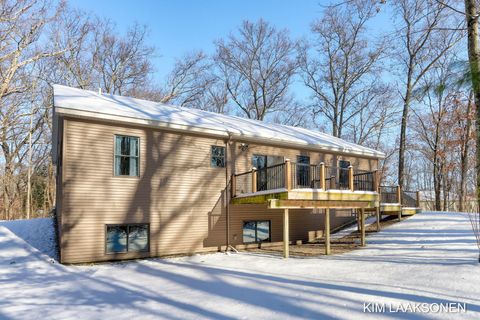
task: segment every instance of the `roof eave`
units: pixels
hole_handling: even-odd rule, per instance
[[[183,133],[188,132],[208,135],[223,138],[230,138],[252,142],[261,142],[267,144],[287,147],[302,148],[306,148],[316,150],[371,158],[380,159],[385,159],[385,154],[379,151],[371,152],[362,152],[340,148],[303,143],[295,143],[279,139],[266,138],[258,136],[245,135],[240,132],[230,132],[218,129],[218,130],[172,123],[148,119],[142,119],[131,117],[114,115],[97,112],[87,111],[68,107],[54,106],[55,113],[77,118],[102,121],[112,123],[121,123],[144,126],[154,128],[160,128]]]

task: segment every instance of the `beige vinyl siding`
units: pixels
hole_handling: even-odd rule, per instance
[[[58,185],[59,196],[58,200],[61,223],[61,262],[73,263],[190,253],[217,250],[226,244],[226,226],[225,169],[210,167],[211,145],[225,146],[224,140],[193,134],[189,135],[143,127],[127,126],[69,118],[64,120],[63,137],[63,165],[61,175],[63,182]],[[318,152],[250,144],[247,151],[241,151],[239,142],[232,142],[227,152],[227,163],[234,164],[236,173],[251,169],[251,156],[255,154],[278,155],[296,161],[296,154],[310,154],[312,164],[341,158],[348,160],[364,169],[376,169],[376,159],[361,159],[343,156],[323,154]],[[150,253],[105,254],[105,224],[150,223]],[[272,241],[282,241],[282,210],[268,210],[265,205],[230,205],[230,242],[235,245],[242,243],[243,220],[272,220]],[[139,177],[114,176],[114,135],[136,136],[140,138]],[[308,239],[311,234],[322,234],[324,214],[315,213],[311,210],[291,210],[290,219],[291,241]],[[352,218],[348,215],[332,215],[332,228]]]
[[[230,227],[230,240],[232,245],[241,245],[243,242],[243,222],[253,220],[271,220],[271,242],[279,242],[283,241],[283,210],[273,209],[267,209],[266,205],[246,204],[242,205],[236,205],[231,207]],[[322,236],[324,227],[324,210],[293,209],[289,209],[289,223],[290,241],[294,242],[298,240],[309,241]],[[332,229],[352,220],[352,216],[348,214],[340,215],[335,215],[332,209],[331,218],[331,227]]]
[[[105,254],[104,242],[105,238],[104,224],[141,223],[150,223],[150,254],[154,256],[181,253],[189,253],[213,248],[207,248],[210,244],[225,243],[225,223],[221,228],[217,225],[224,213],[219,205],[225,202],[221,200],[222,192],[225,186],[225,169],[210,167],[210,145],[224,145],[223,141],[204,137],[180,135],[146,128],[118,127],[108,124],[96,123],[68,119],[65,124],[65,137],[64,190],[62,226],[61,257],[63,262],[80,262],[96,260],[108,260],[116,257]],[[140,177],[114,176],[113,169],[114,134],[140,137]],[[215,230],[215,235],[209,235],[209,229]]]

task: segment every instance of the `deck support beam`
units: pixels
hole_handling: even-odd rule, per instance
[[[381,217],[380,210],[380,206],[377,206],[376,209],[376,228],[377,232],[380,231],[380,223]]]
[[[365,237],[365,210],[366,209],[362,208],[360,210],[361,231],[361,245],[363,248],[366,244]]]
[[[330,240],[330,210],[331,209],[327,208],[325,210],[324,232],[325,240],[325,255],[330,255],[331,251]]]
[[[288,258],[289,256],[289,209],[284,209],[283,216],[283,256],[284,258]]]
[[[277,199],[266,199],[267,204],[269,209],[323,209],[327,208],[334,209],[344,209],[359,208],[363,207],[368,208],[373,208],[375,204],[372,204],[373,200],[369,202],[363,201],[355,201],[327,200],[303,200],[293,199],[289,200]]]

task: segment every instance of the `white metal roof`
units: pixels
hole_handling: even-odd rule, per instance
[[[384,158],[384,153],[343,140],[321,132],[295,127],[269,123],[239,117],[231,116],[189,108],[179,107],[128,97],[106,94],[59,85],[53,85],[54,91],[54,108],[56,113],[78,117],[103,120],[113,122],[123,122],[165,128],[178,131],[189,131],[246,140],[264,142],[272,144],[294,146],[300,148],[305,147],[323,150],[380,158]]]

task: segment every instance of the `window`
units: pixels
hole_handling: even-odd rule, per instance
[[[139,176],[139,137],[121,136],[115,135],[115,159],[114,170],[116,176]]]
[[[221,146],[211,146],[211,166],[214,167],[225,167],[225,147]]]
[[[142,252],[149,251],[149,224],[134,224],[132,225],[106,225],[106,252],[109,253]]]
[[[302,155],[298,155],[297,158],[297,185],[300,186],[309,187],[311,186],[310,173],[310,157],[308,156]]]
[[[349,185],[348,178],[348,169],[350,165],[350,162],[348,161],[343,160],[339,160],[339,184],[340,189],[348,189]]]
[[[245,221],[243,227],[243,243],[250,243],[269,242],[271,241],[270,237],[271,221],[267,220],[268,221]]]

